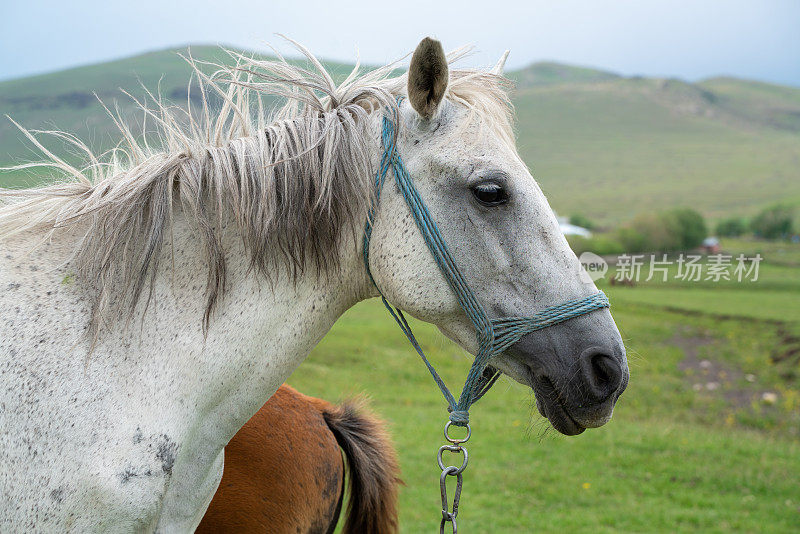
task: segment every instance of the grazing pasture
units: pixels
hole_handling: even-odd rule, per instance
[[[667,283],[652,281],[629,287],[598,284],[609,296],[628,349],[632,380],[609,425],[568,439],[555,433],[536,412],[528,392],[505,378],[473,409],[473,436],[460,517],[463,524],[485,526],[491,532],[516,532],[528,528],[539,531],[644,532],[754,532],[795,532],[800,525],[800,364],[800,268],[784,266],[786,256],[800,253],[800,245],[725,240],[722,245],[729,253],[766,253],[757,283],[675,282],[672,270]],[[376,409],[391,422],[406,485],[401,491],[401,531],[418,532],[427,529],[438,498],[430,452],[439,446],[442,402],[426,371],[377,301],[363,303],[347,313],[292,377],[291,383],[312,394],[334,399],[359,391],[369,391]],[[414,329],[446,379],[456,382],[468,369],[468,357],[427,324],[417,322]],[[530,417],[519,416],[527,407]]]
[[[554,531],[609,532],[754,532],[768,525],[771,532],[794,532],[800,524],[800,489],[792,473],[800,473],[800,383],[783,379],[769,359],[782,345],[777,326],[744,319],[718,319],[711,315],[667,311],[652,303],[640,304],[625,297],[640,288],[605,288],[628,349],[632,377],[628,392],[620,399],[611,424],[568,439],[555,433],[536,412],[528,391],[505,378],[472,409],[473,431],[459,522],[486,532]],[[400,522],[403,533],[430,531],[439,498],[433,456],[441,441],[443,401],[424,368],[377,300],[352,308],[289,380],[293,385],[311,394],[334,400],[363,390],[370,394],[374,408],[390,422],[406,484],[400,491]],[[446,380],[456,383],[466,372],[470,363],[466,355],[427,324],[415,323],[415,332]],[[715,391],[695,391],[692,386],[699,381],[680,364],[690,357],[713,360],[743,374],[755,373],[755,383],[740,379]],[[754,395],[752,404],[729,400],[724,391],[736,389],[738,396]],[[766,391],[779,392],[776,405],[764,405],[757,396]]]

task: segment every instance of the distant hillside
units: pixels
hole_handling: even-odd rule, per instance
[[[171,49],[146,53],[134,57],[14,80],[0,82],[0,165],[6,165],[21,159],[36,158],[36,154],[31,152],[30,145],[11,122],[3,118],[6,114],[27,128],[58,129],[74,133],[94,149],[103,150],[114,144],[118,136],[118,131],[99,100],[112,109],[119,106],[127,120],[141,122],[142,114],[122,89],[141,100],[147,96],[144,87],[176,104],[185,104],[187,100],[187,88],[192,69],[180,55],[189,56],[199,62],[232,63],[230,56],[218,46],[193,45],[189,48]],[[353,67],[327,61],[328,70],[341,77]],[[27,178],[18,174],[1,180],[5,183],[28,182]]]
[[[639,212],[676,206],[693,206],[712,219],[733,214],[750,215],[763,206],[778,201],[800,202],[800,89],[729,78],[715,78],[694,84],[675,79],[627,78],[599,70],[551,63],[539,63],[507,74],[518,86],[513,100],[517,111],[519,151],[560,214],[582,213],[602,224],[617,223]],[[93,95],[94,91],[108,104],[118,103],[128,121],[141,120],[128,99],[118,91],[121,86],[137,96],[144,95],[140,82],[177,103],[186,102],[186,89],[190,68],[172,49],[106,63],[0,83],[0,114],[7,114],[29,128],[56,128],[73,132],[97,149],[108,147],[116,138],[115,127]],[[0,120],[0,166],[39,158],[9,121]],[[199,60],[225,61],[225,53],[215,46],[191,46],[192,55]],[[0,174],[0,182],[12,186],[26,185],[42,178],[19,172]],[[328,64],[338,77],[350,69],[349,65]]]
[[[800,128],[797,122],[800,106],[785,95],[800,96],[800,90],[786,88],[781,98],[758,98],[749,82],[731,83],[718,93],[713,86],[672,80],[625,78],[595,83],[574,83],[521,89],[516,98],[520,150],[557,210],[563,213],[582,212],[602,222],[624,219],[638,212],[679,205],[696,207],[712,218],[736,214],[749,215],[766,204],[778,201],[800,202]]]
[[[533,86],[569,83],[583,83],[605,81],[619,78],[619,75],[609,72],[590,68],[573,66],[551,62],[537,62],[525,68],[508,73],[509,77],[514,81],[519,88],[525,88]]]
[[[800,131],[800,90],[796,88],[740,79],[719,77],[706,80],[697,85],[713,94],[717,99],[717,104],[731,113],[750,121],[757,122],[769,127],[795,131]]]

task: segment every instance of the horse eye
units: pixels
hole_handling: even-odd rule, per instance
[[[491,182],[487,183],[482,183],[475,186],[472,189],[473,194],[479,203],[489,207],[498,206],[508,201],[508,195],[501,185]]]

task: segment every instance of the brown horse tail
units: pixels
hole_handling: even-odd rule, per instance
[[[396,454],[383,422],[365,410],[364,399],[346,400],[340,407],[327,403],[320,407],[325,420],[334,435],[346,458],[349,472],[349,501],[343,534],[394,534],[398,531],[397,508],[397,488],[401,482]]]

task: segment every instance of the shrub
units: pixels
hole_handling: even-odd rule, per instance
[[[663,213],[649,213],[638,215],[618,231],[618,238],[626,252],[670,251],[680,249],[680,237],[678,233],[677,224]]]
[[[794,207],[782,204],[778,204],[769,207],[760,212],[757,216],[751,220],[750,227],[754,234],[765,239],[775,239],[784,237],[791,233],[794,220]]]
[[[743,218],[733,217],[721,221],[717,224],[715,232],[719,237],[738,237],[744,234],[747,230],[747,226]]]
[[[693,209],[681,208],[658,213],[649,213],[637,215],[632,221],[617,231],[618,239],[626,252],[667,252],[697,248],[708,234],[703,217]]]
[[[574,235],[569,235],[567,239],[573,251],[579,256],[584,252],[592,252],[600,256],[607,255],[614,255],[623,253],[625,250],[621,243],[611,236],[605,235],[596,235],[590,238]]]
[[[688,208],[678,208],[666,212],[666,218],[674,223],[673,227],[678,234],[679,248],[683,250],[689,250],[700,246],[708,234],[706,225],[703,216],[695,210]]]
[[[596,228],[596,226],[591,220],[584,216],[579,214],[574,214],[569,217],[570,224],[577,226],[582,227],[588,230],[592,230]]]

